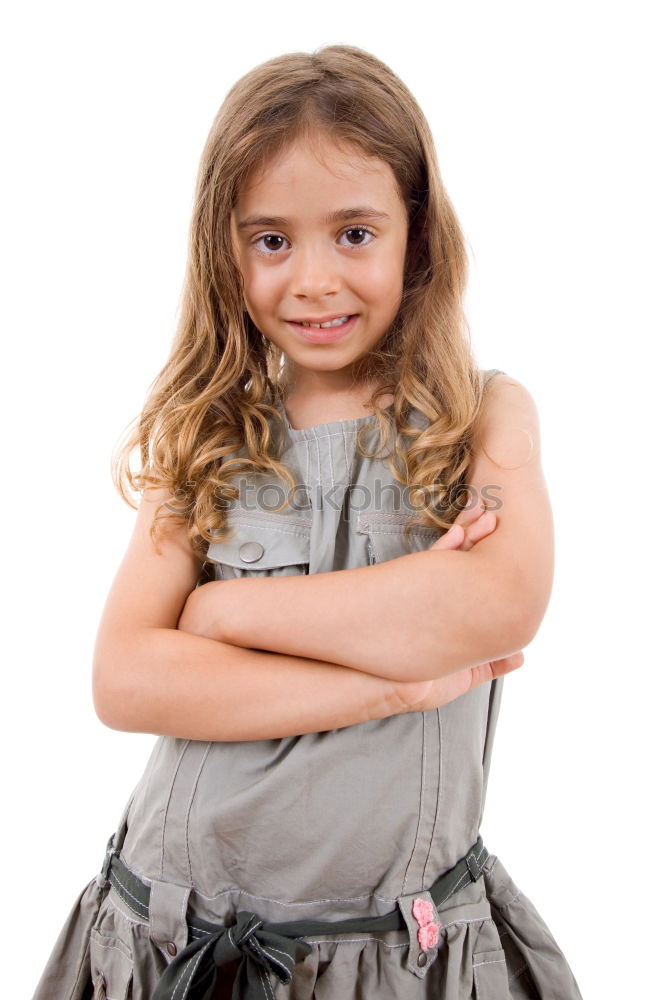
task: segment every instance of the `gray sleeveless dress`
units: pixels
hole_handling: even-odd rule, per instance
[[[160,737],[122,818],[122,861],[151,888],[149,918],[142,918],[109,886],[94,878],[77,900],[40,981],[34,1000],[81,1000],[97,984],[96,998],[147,1000],[166,966],[187,941],[186,916],[225,924],[240,910],[254,912],[267,923],[311,919],[331,921],[388,914],[408,897],[424,892],[468,851],[479,835],[503,679],[498,679],[432,711],[410,713],[330,731],[277,739],[227,743]],[[489,855],[480,878],[454,894],[439,912],[442,934],[425,970],[413,960],[418,950],[408,930],[310,937],[311,953],[297,965],[291,983],[271,982],[275,1000],[435,1000],[581,999],[569,965],[533,904],[519,891],[496,855]],[[413,508],[383,459],[368,460],[355,451],[355,436],[362,424],[371,424],[369,443],[379,434],[374,415],[298,429],[288,428],[284,456],[302,488],[285,511],[275,512],[286,493],[284,484],[265,480],[229,513],[234,536],[208,548],[217,579],[320,573],[377,563],[430,547],[440,534],[426,527],[407,537],[402,530]],[[413,410],[410,420],[424,420]]]

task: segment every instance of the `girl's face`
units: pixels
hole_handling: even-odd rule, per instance
[[[380,340],[397,313],[401,301],[409,219],[392,170],[382,159],[366,157],[353,147],[342,147],[327,134],[320,134],[315,148],[303,139],[294,143],[262,173],[253,175],[240,194],[232,215],[233,248],[244,280],[246,310],[260,331],[284,352],[289,391],[344,391],[351,383],[350,367]],[[303,324],[327,322],[347,317],[339,328],[317,329]]]

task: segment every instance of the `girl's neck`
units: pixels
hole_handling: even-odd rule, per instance
[[[284,409],[292,429],[303,429],[319,423],[326,423],[364,417],[372,413],[373,409],[369,404],[370,390],[366,389],[363,393],[359,392],[352,393],[348,391],[332,394],[296,392],[284,391],[282,399]],[[393,393],[385,393],[378,400],[379,406],[384,409],[394,401]]]

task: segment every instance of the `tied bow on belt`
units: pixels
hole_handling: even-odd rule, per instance
[[[273,973],[285,984],[291,981],[295,963],[300,961],[313,950],[306,942],[264,929],[262,920],[253,913],[237,912],[235,924],[191,941],[168,966],[159,982],[150,1000],[211,1000],[216,985],[218,968],[240,957],[241,961],[233,986],[232,1000],[263,1000],[274,997],[268,973]]]

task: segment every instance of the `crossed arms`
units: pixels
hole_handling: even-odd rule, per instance
[[[340,727],[419,708],[428,684],[466,689],[465,670],[504,657],[531,642],[548,606],[554,565],[552,515],[540,463],[538,417],[531,396],[519,383],[498,374],[487,387],[478,450],[467,481],[473,493],[492,483],[498,501],[495,530],[468,551],[434,548],[368,567],[307,576],[216,581],[193,590],[199,570],[186,541],[174,531],[162,557],[157,555],[145,531],[153,513],[153,503],[142,501],[134,534],[107,601],[96,642],[93,676],[94,703],[101,720],[114,728],[168,734],[198,739],[263,739]]]

